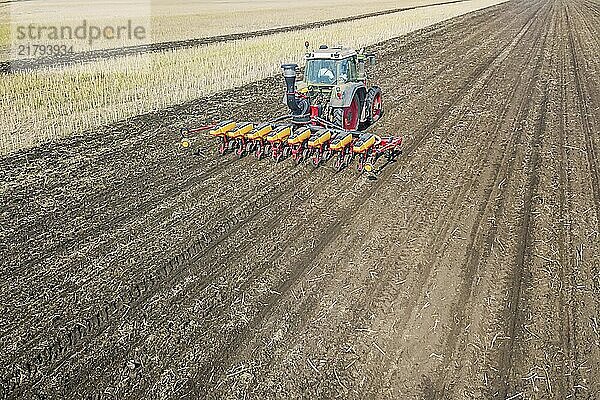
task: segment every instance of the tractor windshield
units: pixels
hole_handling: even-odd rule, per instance
[[[337,63],[335,60],[325,59],[314,59],[307,61],[305,71],[305,81],[310,84],[321,84],[332,85],[336,83],[337,79]]]
[[[324,59],[313,59],[307,61],[305,71],[305,80],[308,84],[323,85],[333,85],[350,81],[354,78],[355,72],[354,74],[355,69],[354,65],[349,58],[340,60]]]

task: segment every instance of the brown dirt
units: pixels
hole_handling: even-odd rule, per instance
[[[151,115],[141,116],[73,139],[10,155],[0,160],[0,273],[5,277],[0,284],[0,398],[188,398],[591,399],[600,399],[600,181],[598,168],[600,105],[600,5],[591,0],[511,2],[469,14],[373,47],[381,62],[370,72],[385,94],[386,116],[374,130],[381,133],[400,133],[407,139],[402,157],[381,169],[374,182],[350,169],[337,174],[328,165],[322,168],[216,156],[211,139],[199,137],[200,157],[183,152],[177,144],[177,127],[226,118],[263,119],[282,111],[277,93],[283,88],[279,77]]]

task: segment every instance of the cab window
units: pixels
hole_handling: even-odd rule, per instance
[[[336,61],[328,59],[316,59],[307,61],[305,72],[305,79],[307,83],[318,84],[324,84],[331,85],[336,83],[337,79],[337,73],[338,69],[336,63]]]
[[[356,75],[357,75],[355,58],[348,58],[339,61],[338,70],[339,83],[347,82],[356,80]]]

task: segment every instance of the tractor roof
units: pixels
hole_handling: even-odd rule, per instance
[[[310,52],[306,54],[306,60],[315,59],[343,59],[357,55],[356,51],[352,49],[346,48],[341,47],[343,46],[328,47],[323,45],[318,49]]]

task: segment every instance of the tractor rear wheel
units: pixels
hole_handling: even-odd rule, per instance
[[[339,126],[347,130],[357,130],[360,117],[359,104],[359,100],[357,95],[355,95],[352,100],[351,104],[347,107],[339,108],[335,108],[333,111],[334,123]]]
[[[372,86],[368,91],[366,99],[367,115],[367,121],[368,125],[372,125],[380,119],[383,113],[382,92],[380,88],[376,86]]]

